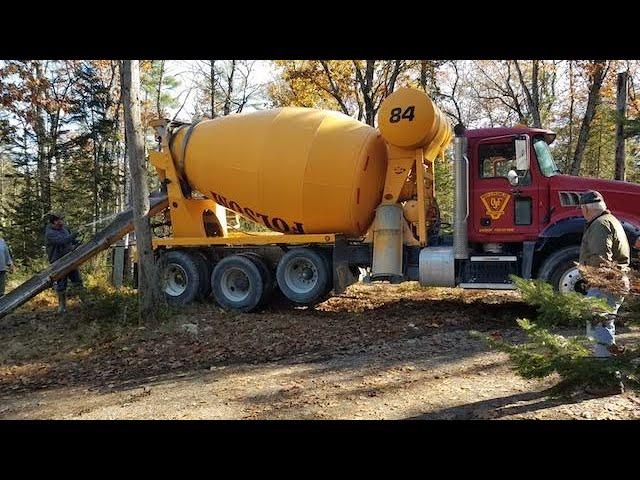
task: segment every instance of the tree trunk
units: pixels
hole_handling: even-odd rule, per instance
[[[5,176],[4,165],[4,156],[0,152],[0,206],[6,205],[4,199],[4,180]],[[4,229],[4,208],[0,208],[0,228]]]
[[[437,98],[441,93],[439,90],[436,79],[436,69],[440,66],[448,62],[449,62],[457,69],[456,60],[448,61],[424,60],[420,60],[420,72],[418,81],[421,89],[428,95],[433,98]]]
[[[160,60],[160,67],[158,83],[157,88],[156,105],[157,113],[157,118],[163,118],[162,110],[161,105],[161,93],[163,81],[164,72],[165,60]]]
[[[354,59],[353,63],[355,68],[357,82],[358,82],[363,98],[365,114],[365,123],[371,126],[374,126],[375,120],[375,107],[372,95],[372,90],[375,64],[376,60],[365,60],[365,69],[364,76],[356,61]]]
[[[160,281],[152,247],[152,233],[148,214],[150,209],[149,195],[144,155],[144,142],[140,110],[140,79],[139,62],[135,60],[123,60],[121,70],[123,101],[127,148],[131,178],[131,200],[134,216],[134,221],[138,258],[138,295],[140,320],[147,323],[153,322],[157,320],[158,309],[163,299],[160,289]]]
[[[41,208],[41,215],[48,213],[51,207],[50,196],[50,175],[48,167],[47,136],[46,134],[43,103],[44,103],[44,83],[45,79],[40,61],[36,60],[34,66],[34,74],[36,83],[35,90],[35,129],[38,153],[37,165],[38,179]]]
[[[567,150],[563,168],[566,172],[570,156],[571,148],[573,140],[573,131],[574,109],[574,97],[573,68],[573,64],[571,60],[569,60],[569,93],[570,97],[569,120],[569,126]]]
[[[211,99],[211,106],[210,104],[211,112],[211,117],[212,119],[216,117],[215,110],[215,60],[210,60],[210,77]]]
[[[365,85],[366,93],[364,97],[365,99],[365,115],[366,123],[371,126],[374,126],[375,120],[375,109],[371,91],[372,91],[375,62],[375,60],[366,60],[365,79]],[[365,93],[365,90],[362,91]]]
[[[578,176],[580,172],[581,165],[588,139],[590,127],[595,114],[596,107],[600,102],[600,91],[606,72],[605,66],[607,61],[599,60],[592,63],[593,71],[591,75],[591,83],[589,91],[586,111],[582,122],[579,133],[573,160],[571,165],[570,174]]]
[[[532,60],[531,89],[529,89],[519,65],[518,61],[514,60],[514,64],[516,68],[521,87],[525,94],[528,110],[532,118],[533,122],[535,128],[542,128],[540,111],[539,106],[539,60]]]
[[[402,61],[396,60],[394,63],[393,69],[389,83],[387,89],[385,93],[385,98],[395,91],[395,85],[397,81],[398,76],[399,76],[402,65]],[[376,112],[377,114],[377,109]]]
[[[539,71],[539,60],[533,60],[532,73],[531,93],[533,110],[534,124],[537,128],[542,128],[542,124],[540,110]]]
[[[93,176],[92,189],[93,211],[93,222],[97,222],[99,218],[99,199],[100,177],[100,160],[96,122],[93,110],[91,110],[91,122],[89,127],[91,132],[91,139],[93,163]],[[97,231],[97,223],[93,223],[92,230],[93,236]]]
[[[424,60],[420,60],[420,73],[419,82],[420,86],[424,92],[428,94],[427,85],[427,73],[428,61]]]
[[[616,122],[616,127],[615,174],[615,179],[618,180],[626,181],[626,161],[625,148],[624,125],[626,114],[627,99],[628,79],[628,72],[622,72],[618,74],[616,107],[617,111]]]
[[[319,62],[323,69],[325,73],[329,86],[328,92],[338,103],[342,111],[345,115],[351,115],[351,114],[345,103],[344,99],[342,98],[340,90],[332,75],[331,70],[327,61],[321,60]],[[358,97],[359,112],[358,115],[358,120],[361,120],[362,110],[362,106]],[[356,91],[356,98],[358,96]]]
[[[226,116],[230,114],[231,103],[232,99],[233,91],[233,84],[235,73],[236,64],[236,60],[231,60],[231,70],[228,78],[228,82],[226,96],[223,111],[224,115]]]
[[[601,123],[599,127],[598,147],[597,160],[595,176],[596,178],[600,178],[601,162],[602,140],[602,136],[604,127],[605,126]]]

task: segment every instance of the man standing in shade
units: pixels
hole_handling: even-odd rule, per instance
[[[63,216],[56,214],[50,214],[49,221],[45,231],[46,247],[49,262],[53,263],[75,249],[80,242],[76,239],[77,234],[72,234],[64,225]],[[62,313],[66,312],[66,292],[68,278],[79,291],[81,300],[84,300],[84,286],[78,269],[72,271],[66,276],[56,282],[56,289],[58,297],[58,312]]]
[[[7,270],[13,273],[15,270],[11,256],[9,248],[4,239],[0,236],[0,298],[5,295],[6,278]]]
[[[587,191],[581,195],[580,202],[582,213],[586,220],[586,225],[581,244],[579,264],[598,268],[605,262],[613,262],[617,264],[623,275],[623,281],[627,290],[629,289],[629,280],[625,273],[629,271],[630,257],[630,248],[625,231],[618,219],[608,210],[604,199],[598,191]],[[599,289],[591,288],[587,291],[587,296],[605,299],[611,308],[609,312],[598,314],[593,322],[587,321],[587,336],[594,339],[596,343],[594,353],[595,357],[607,357],[620,354],[623,350],[615,344],[615,327],[614,322],[618,311],[624,300],[624,296],[616,297]]]

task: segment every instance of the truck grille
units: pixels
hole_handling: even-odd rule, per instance
[[[510,283],[509,277],[511,274],[518,275],[518,265],[517,261],[471,261],[465,263],[461,273],[462,283],[487,283],[491,284]]]

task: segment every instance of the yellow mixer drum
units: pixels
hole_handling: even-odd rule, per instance
[[[374,218],[375,209],[381,201],[387,162],[386,144],[375,129],[341,113],[314,109],[288,107],[219,118],[198,123],[191,131],[185,146],[186,127],[181,128],[172,139],[171,150],[178,169],[192,188],[222,205],[270,229],[287,233],[341,233],[353,238],[364,234]]]

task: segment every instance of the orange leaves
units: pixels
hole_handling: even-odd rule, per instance
[[[342,101],[348,97],[353,89],[353,76],[349,61],[320,61],[314,60],[288,61],[275,61],[274,64],[281,69],[281,81],[269,87],[269,94],[276,104],[282,106],[297,106],[313,108],[341,109],[337,97]]]

